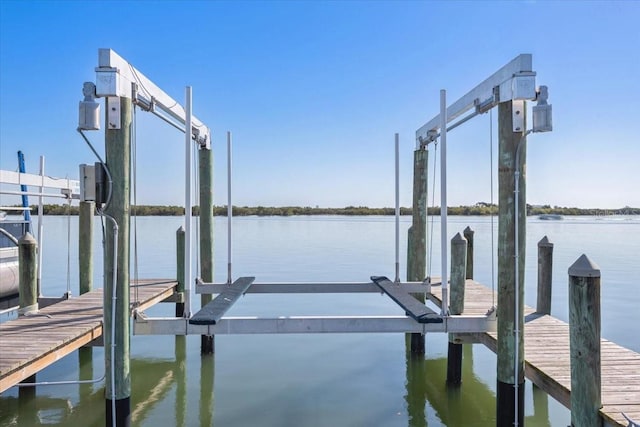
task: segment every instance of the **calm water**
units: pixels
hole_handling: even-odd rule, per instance
[[[248,426],[495,426],[495,355],[480,345],[465,345],[463,387],[455,393],[445,388],[447,338],[444,334],[427,335],[427,356],[418,358],[406,357],[404,334],[334,334],[330,335],[216,336],[216,357],[199,357],[199,337],[132,336],[132,419],[135,426]],[[259,281],[367,281],[370,275],[394,275],[393,217],[322,217],[258,218],[237,218],[234,223],[234,276],[255,275]],[[527,220],[526,305],[535,305],[537,242],[546,234],[555,245],[552,314],[567,321],[567,268],[584,252],[602,269],[602,336],[636,351],[640,351],[637,311],[640,299],[635,283],[640,275],[640,219],[579,217],[556,221]],[[36,399],[19,403],[15,387],[0,396],[0,425],[105,425],[103,384],[98,385],[39,387]],[[241,299],[228,315],[403,314],[385,297],[374,295],[247,295]],[[44,295],[61,295],[69,282],[73,293],[77,295],[77,218],[72,218],[70,228],[65,217],[46,217],[43,277]],[[183,223],[181,218],[152,217],[137,219],[139,277],[175,277],[175,230]],[[484,217],[450,217],[449,232],[454,233],[468,226],[475,230],[475,278],[491,286],[491,221]],[[95,347],[92,361],[74,353],[37,375],[40,382],[103,376],[104,350]],[[567,426],[570,422],[570,412],[526,383],[526,426]],[[226,279],[226,226],[223,218],[216,221],[217,281]],[[439,275],[439,234],[436,222],[432,257],[433,275]],[[162,304],[147,312],[151,315],[173,315],[173,305]],[[101,253],[97,250],[95,283],[101,283]],[[410,218],[401,219],[402,242],[406,242]],[[405,243],[400,246],[403,268],[406,250]],[[96,222],[96,242],[100,242],[100,228]],[[68,234],[72,243],[68,256]],[[72,260],[67,271],[67,256]]]

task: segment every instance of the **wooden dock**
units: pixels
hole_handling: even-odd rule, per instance
[[[101,337],[103,332],[103,293],[101,288],[41,309],[37,315],[22,316],[17,319],[0,324],[0,393],[40,371],[51,364],[81,347]],[[143,310],[172,297],[175,292],[177,281],[161,279],[150,279],[140,281],[132,285],[130,292],[131,307]]]
[[[570,408],[571,381],[570,366],[569,327],[567,323],[548,315],[538,315],[533,308],[525,306],[525,326],[524,331],[525,353],[525,375],[528,379],[566,407]],[[601,343],[601,359],[602,407],[600,412],[605,426],[629,426],[629,422],[622,416],[623,412],[634,420],[640,420],[640,354],[602,338]],[[492,304],[492,290],[472,280],[467,280],[465,291],[465,307],[464,314],[484,314]],[[485,345],[495,353],[497,349],[497,333],[473,334],[474,340]],[[441,303],[441,287],[433,286],[431,300],[439,306]]]

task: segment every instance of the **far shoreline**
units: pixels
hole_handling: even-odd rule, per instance
[[[378,208],[349,206],[342,208],[301,207],[294,206],[272,207],[258,206],[254,207],[242,206],[233,206],[233,216],[278,216],[282,217],[293,216],[325,216],[329,215],[342,216],[395,216],[395,208]],[[627,207],[615,209],[563,207],[544,205],[527,205],[527,216],[551,215],[570,216],[601,216],[624,215],[640,215],[640,208]],[[184,216],[184,207],[180,206],[152,205],[131,206],[130,211],[132,216]],[[464,206],[448,207],[447,214],[454,216],[481,216],[498,215],[497,204],[479,203],[471,206]],[[78,206],[48,204],[43,206],[43,214],[48,215],[78,215]],[[213,206],[213,216],[227,216],[227,206]],[[412,208],[400,207],[400,216],[412,216]],[[429,207],[428,215],[440,216],[440,207]],[[193,216],[199,215],[199,207],[195,206],[192,211]],[[33,205],[31,209],[31,215],[37,215],[37,206]]]

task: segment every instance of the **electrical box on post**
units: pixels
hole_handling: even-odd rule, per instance
[[[108,181],[108,176],[105,170],[105,166],[101,162],[96,162],[94,167],[95,173],[95,197],[96,207],[106,203],[110,184]]]
[[[79,168],[80,186],[80,201],[94,201],[95,199],[96,192],[95,169],[93,165],[80,164]]]
[[[545,132],[552,131],[552,106],[548,102],[548,86],[540,86],[537,95],[537,105],[532,107],[533,132]]]

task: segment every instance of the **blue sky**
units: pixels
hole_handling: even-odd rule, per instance
[[[640,88],[640,2],[545,2],[315,2],[21,1],[1,0],[0,5],[0,168],[16,170],[16,150],[25,152],[28,172],[37,172],[38,156],[45,155],[48,175],[77,177],[77,164],[94,162],[94,157],[75,131],[83,81],[95,81],[98,48],[111,47],[177,100],[183,100],[185,85],[193,86],[194,113],[212,129],[216,172],[215,204],[226,204],[226,130],[234,134],[234,205],[393,206],[393,135],[398,131],[401,139],[401,204],[411,205],[412,160],[416,129],[439,112],[439,90],[445,88],[452,102],[520,53],[532,53],[538,84],[548,85],[554,113],[554,132],[530,136],[527,157],[527,203],[585,207],[640,207],[640,139],[638,132]],[[183,204],[183,136],[146,112],[137,113],[137,199],[140,204]],[[448,134],[449,205],[470,204],[490,199],[490,117],[486,113]],[[103,134],[95,131],[88,136],[103,152]],[[494,170],[497,156],[494,122]]]

